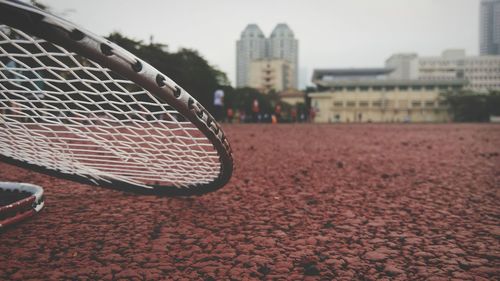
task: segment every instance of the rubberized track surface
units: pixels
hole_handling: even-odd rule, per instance
[[[195,280],[288,279],[326,280],[333,279],[462,279],[491,280],[500,278],[500,125],[227,125],[226,131],[232,143],[236,162],[234,177],[228,185],[215,193],[193,198],[161,198],[131,194],[68,182],[0,163],[0,180],[25,181],[44,186],[46,196],[46,209],[33,218],[0,233],[0,279],[121,279],[144,280],[175,279]]]

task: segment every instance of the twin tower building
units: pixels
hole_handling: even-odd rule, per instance
[[[274,29],[269,37],[266,37],[260,28],[255,24],[249,24],[243,31],[240,38],[236,43],[236,87],[250,87],[258,89],[265,93],[273,90],[277,92],[290,89],[296,89],[298,86],[298,41],[294,36],[293,32],[286,23],[280,23]]]

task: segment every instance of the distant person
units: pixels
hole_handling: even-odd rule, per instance
[[[292,123],[293,122],[297,122],[297,111],[295,107],[291,109],[291,113],[290,114]]]
[[[309,113],[309,118],[310,122],[314,122],[314,120],[316,116],[316,109],[313,107],[311,107]]]
[[[236,123],[240,123],[241,121],[241,116],[240,118],[241,113],[240,110],[236,110],[235,114],[234,115],[234,119]]]
[[[2,74],[7,78],[7,80],[10,84],[5,85],[11,90],[16,90],[20,89],[18,82],[11,82],[18,78],[19,71],[17,69],[17,65],[14,61],[10,60],[5,64],[5,67],[1,70]],[[11,114],[14,118],[22,120],[24,119],[23,114],[22,107],[20,103],[18,103],[19,98],[15,95],[13,95],[6,91],[7,100],[10,100],[10,107],[5,108],[5,114],[7,115]]]
[[[10,59],[5,65],[3,73],[8,80],[9,84],[6,84],[9,90],[16,91],[16,96],[12,98],[12,105],[14,109],[13,111],[19,114],[20,120],[25,121],[23,122],[30,121],[40,120],[43,114],[41,110],[43,107],[43,101],[44,95],[43,91],[44,85],[43,79],[36,71],[21,65]]]
[[[278,104],[275,106],[275,110],[274,114],[276,118],[276,122],[281,122],[281,106],[282,105]]]
[[[232,108],[230,106],[227,110],[227,113],[226,114],[228,123],[232,123],[233,121],[234,113]]]
[[[217,121],[223,121],[224,116],[224,91],[221,89],[217,89],[214,93],[214,103],[213,101],[214,107],[214,116]]]
[[[261,117],[260,116],[260,112],[259,103],[257,99],[254,99],[253,103],[252,104],[252,116],[253,122],[259,122]]]
[[[238,112],[239,112],[240,119],[240,123],[245,123],[246,121],[246,115],[245,111],[240,109]]]
[[[10,102],[10,107],[8,107],[8,111],[9,110],[6,114],[8,114],[12,115],[13,118],[22,120],[23,122],[25,118],[22,110],[21,107],[20,103],[17,102],[13,100],[11,101]]]

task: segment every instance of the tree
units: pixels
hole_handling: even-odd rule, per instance
[[[167,51],[167,45],[155,43],[144,44],[142,41],[128,38],[117,32],[113,32],[107,37],[110,41],[114,42],[147,62],[160,71],[168,76],[186,90],[205,107],[213,113],[213,94],[216,89],[228,86],[229,82],[225,73],[210,65],[197,51],[189,49],[181,49],[177,52],[172,53]]]
[[[500,92],[491,92],[487,94],[481,94],[470,91],[455,92],[450,92],[443,94],[444,100],[449,106],[450,111],[453,116],[453,120],[457,122],[488,122],[491,115],[500,115]]]

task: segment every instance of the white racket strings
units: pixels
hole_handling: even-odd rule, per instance
[[[120,181],[145,187],[154,185],[184,187],[210,183],[219,176],[221,167],[219,156],[212,143],[193,124],[174,109],[137,85],[92,61],[43,40],[6,26],[0,26],[0,154],[63,173],[104,181]]]

